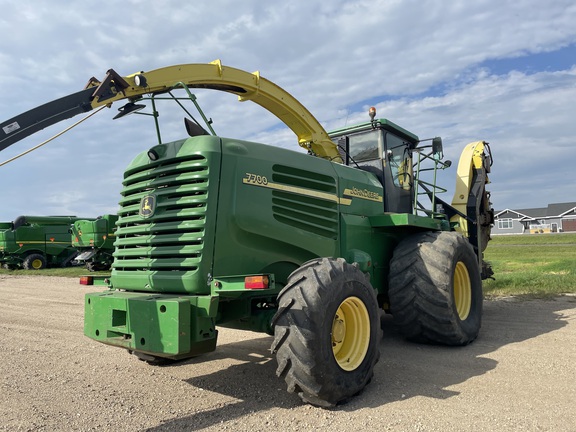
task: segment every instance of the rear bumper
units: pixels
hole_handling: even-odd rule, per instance
[[[172,359],[179,359],[193,356],[215,350],[217,335],[214,322],[218,304],[218,297],[210,296],[181,296],[135,293],[119,291],[106,291],[108,292],[86,294],[85,301],[84,335],[99,342],[135,351]]]

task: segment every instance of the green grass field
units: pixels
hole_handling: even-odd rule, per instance
[[[484,281],[484,292],[487,297],[504,296],[522,296],[540,298],[555,296],[566,293],[576,293],[576,234],[561,234],[516,235],[512,236],[494,236],[485,252],[485,259],[493,265],[495,280]]]
[[[25,275],[29,276],[31,275],[46,276],[65,277],[69,277],[76,278],[82,275],[105,275],[110,273],[108,272],[92,272],[88,271],[85,267],[81,266],[76,267],[58,268],[53,268],[45,269],[37,271],[20,269],[12,270],[0,269],[0,274],[21,275]]]
[[[567,293],[576,293],[576,234],[555,234],[521,235],[507,236],[494,236],[485,253],[485,259],[493,265],[495,280],[484,280],[484,292],[487,297],[512,296],[521,296],[531,298],[543,298],[555,296]],[[82,267],[48,269],[35,272],[24,270],[0,270],[0,274],[53,276],[72,277],[88,274],[99,275],[107,272],[99,272],[91,273]]]

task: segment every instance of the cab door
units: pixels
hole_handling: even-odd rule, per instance
[[[383,178],[385,193],[384,203],[386,212],[401,213],[412,213],[413,207],[413,175],[412,152],[407,142],[395,135],[389,132],[384,132],[384,146],[385,150],[383,160]]]
[[[413,174],[412,155],[410,144],[396,135],[376,126],[374,129],[344,136],[338,140],[338,146],[343,149],[342,157],[346,164],[374,174],[382,184],[384,190],[383,211],[394,213],[412,213],[413,205]]]

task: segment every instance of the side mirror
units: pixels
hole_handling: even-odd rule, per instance
[[[350,165],[349,146],[349,140],[348,136],[344,136],[340,138],[339,138],[337,142],[337,148],[341,158],[345,165]]]
[[[203,135],[209,135],[208,132],[195,122],[187,118],[184,118],[185,127],[187,132],[189,136],[193,137]]]
[[[440,159],[442,159],[443,155],[443,151],[442,138],[440,137],[436,137],[432,139],[432,148],[433,154],[439,158]]]
[[[128,102],[128,103],[118,109],[119,113],[115,116],[114,115],[113,120],[123,117],[123,116],[131,114],[139,111],[147,107],[143,104],[136,104],[132,102]]]

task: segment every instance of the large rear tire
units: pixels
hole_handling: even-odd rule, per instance
[[[389,282],[389,296],[391,312],[401,333],[411,340],[425,342],[432,342],[450,345],[465,345],[475,340],[480,330],[483,302],[482,284],[476,255],[472,247],[464,236],[455,232],[427,232],[411,236],[402,241],[395,249],[391,263]]]
[[[375,291],[364,274],[354,265],[349,264],[343,259],[320,258],[307,262],[289,276],[287,285],[278,295],[279,310],[273,319],[275,337],[271,349],[276,355],[278,364],[277,375],[284,378],[290,392],[297,393],[304,402],[323,407],[331,407],[359,393],[372,380],[374,364],[380,359],[378,346],[381,335],[379,312]]]

